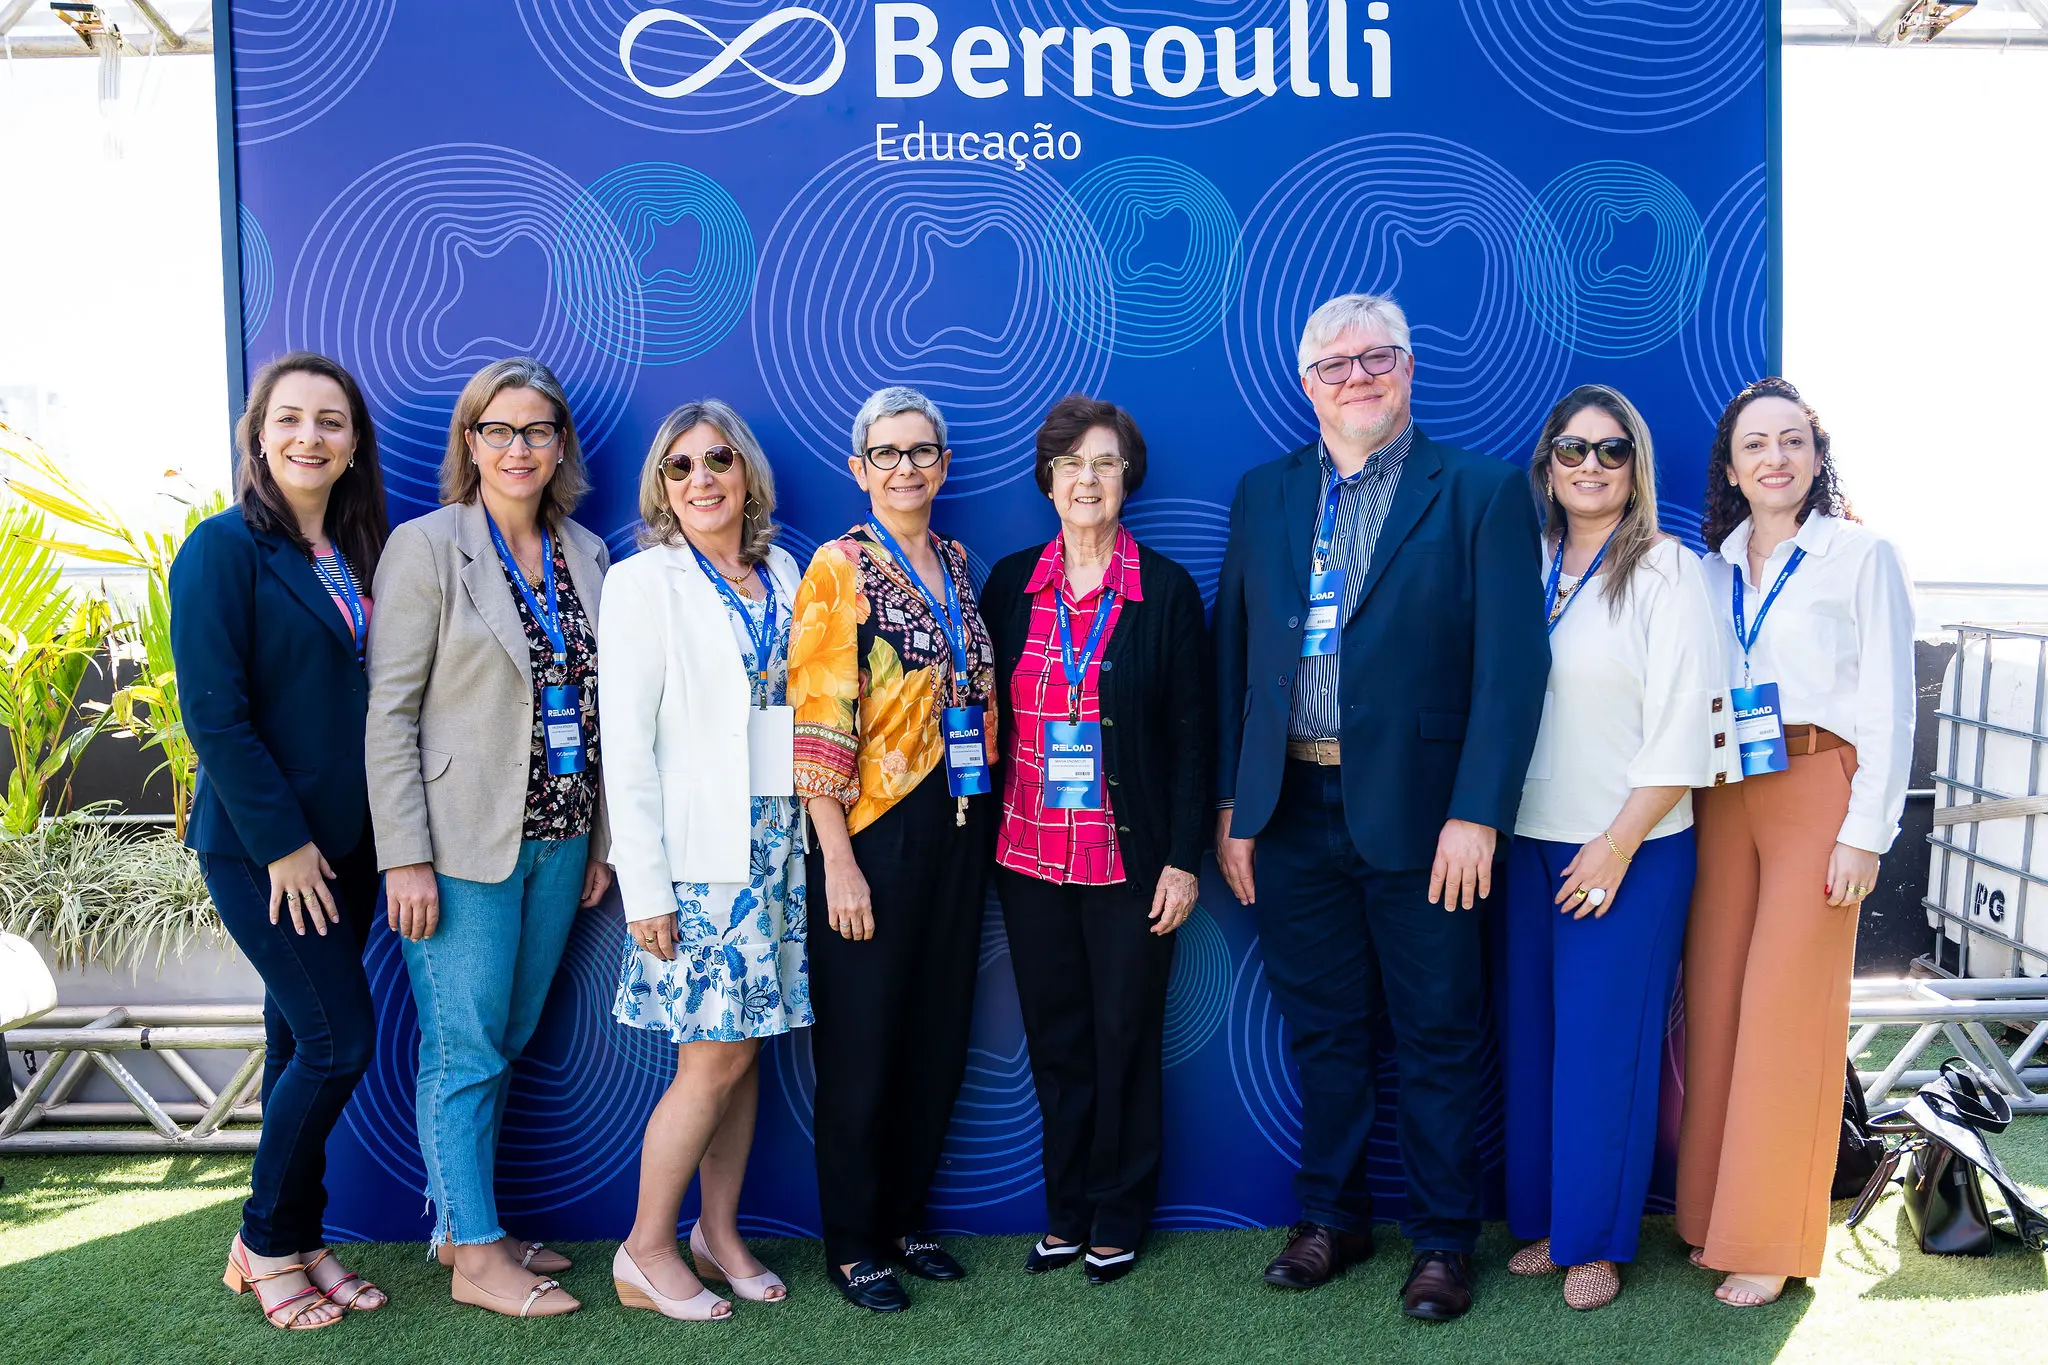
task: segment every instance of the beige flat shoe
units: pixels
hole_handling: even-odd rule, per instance
[[[1618,1297],[1622,1286],[1617,1266],[1610,1261],[1601,1260],[1568,1267],[1562,1295],[1568,1307],[1580,1311],[1589,1311],[1606,1307]]]
[[[560,1316],[577,1311],[582,1305],[553,1279],[537,1279],[522,1299],[499,1296],[482,1289],[457,1270],[452,1277],[451,1296],[455,1302],[478,1307],[506,1316],[519,1318]]]
[[[1553,1260],[1550,1254],[1550,1239],[1546,1237],[1521,1248],[1510,1257],[1507,1264],[1509,1272],[1518,1276],[1533,1277],[1547,1276],[1558,1272],[1561,1268]]]
[[[573,1263],[570,1259],[538,1242],[517,1243],[521,1251],[520,1263],[522,1267],[542,1275],[557,1275],[573,1267]],[[440,1265],[452,1269],[455,1265],[453,1245],[445,1242],[438,1247],[436,1255]]]

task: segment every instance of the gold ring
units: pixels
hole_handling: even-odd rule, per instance
[[[1588,890],[1582,887],[1576,890],[1571,898],[1575,901],[1581,901],[1587,898],[1588,894]]]

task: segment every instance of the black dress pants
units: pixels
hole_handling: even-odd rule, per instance
[[[1145,1234],[1155,1203],[1162,1146],[1163,1029],[1175,937],[1152,934],[1150,914],[1154,885],[1062,886],[1002,868],[996,874],[1041,1115],[1049,1234],[1062,1241],[1134,1250]]]
[[[814,1131],[817,1176],[826,1255],[832,1265],[887,1258],[898,1239],[925,1229],[925,1202],[964,1075],[980,945],[994,795],[970,797],[965,827],[958,825],[944,770],[933,770],[912,792],[851,839],[853,852],[870,889],[876,936],[860,943],[830,929],[822,854],[813,845],[808,862],[809,981],[815,1022],[810,1032],[815,1070]]]

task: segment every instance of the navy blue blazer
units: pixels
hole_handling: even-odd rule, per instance
[[[171,642],[187,734],[198,756],[198,776],[185,842],[196,851],[268,864],[312,841],[331,862],[355,850],[369,822],[363,747],[369,687],[347,624],[304,554],[283,536],[253,529],[233,507],[200,523],[178,552],[169,574]]]
[[[1538,525],[1522,472],[1500,460],[1433,441],[1418,430],[1405,462],[1356,609],[1343,625],[1340,647],[1339,714],[1345,820],[1360,855],[1376,869],[1401,870],[1429,867],[1447,817],[1511,832],[1540,721],[1550,653],[1543,618]],[[1218,668],[1218,798],[1233,803],[1232,836],[1256,837],[1274,814],[1285,768],[1292,685],[1299,660],[1321,480],[1317,443],[1248,471],[1235,493],[1212,627]]]

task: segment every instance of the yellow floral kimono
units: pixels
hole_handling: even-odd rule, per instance
[[[970,656],[968,696],[950,698],[952,665],[943,631],[908,574],[862,525],[817,550],[797,591],[789,659],[789,700],[795,711],[796,792],[800,797],[833,796],[847,808],[848,833],[859,833],[916,787],[943,759],[938,713],[947,705],[982,705],[988,761],[995,761],[997,728],[993,651],[976,603],[962,545],[934,536],[958,589]]]

